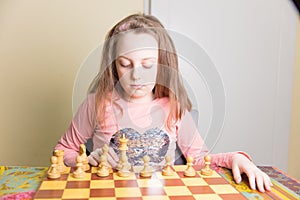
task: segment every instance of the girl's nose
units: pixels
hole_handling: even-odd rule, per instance
[[[134,66],[132,69],[131,75],[133,80],[137,80],[141,78],[142,72],[141,71],[141,67],[139,66]]]

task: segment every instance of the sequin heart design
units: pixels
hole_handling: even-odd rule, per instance
[[[120,153],[119,147],[120,143],[119,140],[124,133],[128,140],[127,144],[128,148],[127,152],[128,160],[131,165],[143,165],[142,157],[146,155],[150,157],[150,164],[152,163],[154,165],[159,163],[164,160],[170,143],[170,139],[167,133],[162,130],[158,128],[153,128],[149,129],[142,134],[135,130],[131,128],[125,128],[120,130],[111,137],[110,145],[114,150],[119,157]]]

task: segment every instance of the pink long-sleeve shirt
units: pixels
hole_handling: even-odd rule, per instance
[[[200,165],[204,164],[204,156],[209,152],[204,143],[190,114],[187,112],[183,115],[182,119],[172,123],[171,127],[167,128],[166,123],[170,107],[170,103],[168,98],[158,98],[149,103],[144,104],[132,103],[126,101],[121,98],[117,99],[114,103],[108,102],[105,111],[105,126],[101,128],[96,118],[95,105],[95,94],[89,94],[79,108],[69,127],[56,145],[55,149],[61,149],[65,151],[64,162],[69,166],[75,166],[80,144],[85,143],[91,137],[93,141],[93,150],[100,148],[105,144],[109,144],[114,147],[118,152],[118,138],[124,133],[129,140],[128,145],[129,149],[128,152],[129,160],[135,164],[140,164],[142,156],[146,154],[151,157],[153,162],[163,164],[165,155],[169,155],[174,163],[175,157],[176,141],[185,158],[189,155],[194,158],[194,164]],[[211,164],[223,167],[231,168],[233,155],[237,153],[241,153],[250,158],[245,152],[229,152],[230,153],[211,154]]]

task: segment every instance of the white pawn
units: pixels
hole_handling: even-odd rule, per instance
[[[84,178],[85,176],[85,170],[84,172],[83,167],[82,158],[79,154],[76,159],[76,164],[77,162],[76,167],[76,169],[73,173],[73,177],[76,178]]]
[[[149,166],[149,162],[150,160],[149,156],[145,155],[143,158],[144,163],[144,167],[140,172],[140,176],[145,177],[151,177],[152,175],[153,170],[151,166]]]
[[[173,175],[173,171],[171,167],[171,158],[168,156],[165,157],[166,162],[166,166],[165,167],[162,171],[162,175],[165,176],[171,176]]]
[[[189,156],[187,158],[187,168],[184,172],[184,175],[190,177],[192,177],[196,175],[196,171],[195,170],[192,166],[193,166],[193,161],[194,161],[193,157]]]
[[[213,173],[212,169],[210,169],[210,165],[211,157],[208,155],[204,157],[205,162],[205,166],[204,168],[200,170],[202,175],[209,176],[211,176]]]
[[[51,160],[51,165],[47,173],[47,177],[50,179],[56,179],[60,177],[61,175],[59,170],[58,167],[57,162],[58,164],[58,160],[56,156],[51,156],[50,162]]]

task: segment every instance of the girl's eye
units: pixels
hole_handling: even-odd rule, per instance
[[[128,68],[132,67],[131,66],[131,64],[129,63],[119,63],[121,67]]]
[[[148,69],[153,67],[155,64],[153,63],[145,63],[144,62],[143,67]]]

